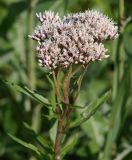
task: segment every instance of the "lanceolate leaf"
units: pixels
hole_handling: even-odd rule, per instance
[[[45,152],[43,149],[39,149],[39,148],[30,143],[28,143],[10,134],[8,134],[10,137],[11,138],[18,143],[27,148],[35,152],[39,157],[43,157],[44,160],[50,160],[50,158],[49,153]]]
[[[67,141],[67,142],[62,149],[61,153],[62,157],[63,157],[72,150],[78,141],[78,139],[79,135],[77,134],[75,134],[71,136]]]
[[[40,156],[41,154],[37,147],[30,143],[28,143],[10,134],[9,135],[13,140],[27,148],[35,152],[36,152],[36,154]]]
[[[57,129],[57,120],[52,126],[49,132],[50,138],[53,144],[55,144],[55,141]]]
[[[114,101],[111,113],[110,124],[110,126],[106,141],[104,152],[104,159],[110,160],[111,158],[111,152],[113,144],[115,143],[118,137],[118,135],[121,129],[121,126],[126,117],[123,117],[127,115],[126,114],[127,110],[124,110],[126,106],[129,99],[129,97],[131,88],[130,84],[131,85],[130,77],[131,73],[130,68],[126,68],[123,79],[122,79],[120,87],[118,88],[118,92]],[[127,67],[131,67],[131,63],[130,62],[130,66]]]
[[[97,99],[92,102],[91,101],[91,105],[90,103],[89,106],[84,107],[88,109],[85,109],[73,123],[72,122],[70,128],[75,127],[81,124],[86,121],[94,114],[95,114],[95,113],[97,110],[101,105],[103,103],[107,100],[110,94],[110,91],[109,91],[106,93],[101,97]]]
[[[45,151],[45,152],[52,153],[52,146],[50,145],[50,141],[49,141],[41,135],[36,133],[35,132],[28,124],[24,122],[24,126],[30,131],[31,131],[32,134],[34,139]]]
[[[49,103],[48,99],[37,93],[31,90],[27,87],[23,87],[15,84],[7,81],[3,81],[4,84],[16,90],[17,91],[18,91],[25,94],[26,95],[37,101],[47,107],[50,107],[50,103]]]

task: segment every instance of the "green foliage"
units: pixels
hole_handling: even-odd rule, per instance
[[[37,22],[35,18],[35,12],[46,10],[53,10],[60,13],[62,17],[66,13],[82,11],[88,8],[98,9],[111,17],[116,21],[123,19],[124,21],[120,21],[120,35],[118,39],[111,43],[106,43],[110,56],[109,60],[102,63],[95,63],[90,65],[82,83],[80,95],[75,105],[69,104],[69,108],[73,109],[73,113],[71,116],[72,123],[70,122],[67,129],[70,128],[68,135],[63,137],[61,153],[64,159],[71,160],[69,159],[84,160],[132,160],[132,130],[131,126],[132,120],[132,110],[131,106],[132,102],[132,24],[131,16],[132,10],[132,2],[128,0],[124,1],[124,5],[119,7],[119,4],[123,4],[123,0],[106,0],[102,1],[96,0],[39,0],[33,9],[32,15],[30,12],[30,3],[35,1],[17,0],[0,0],[0,13],[1,17],[0,22],[0,77],[0,84],[0,159],[9,160],[53,160],[53,148],[56,132],[56,123],[58,118],[55,114],[56,101],[54,97],[55,92],[53,83],[49,75],[35,64],[31,67],[35,60],[35,46],[30,44],[28,37]],[[107,90],[111,90],[111,96],[106,92]],[[76,89],[77,84],[73,79],[74,86]],[[32,55],[28,56],[30,51],[34,51]],[[60,80],[64,77],[61,74]],[[31,27],[28,26],[32,22]],[[15,84],[21,84],[20,86]]]
[[[105,93],[102,97],[95,100],[88,105],[90,106],[85,106],[86,109],[83,109],[83,111],[79,116],[75,121],[76,122],[72,122],[70,127],[76,127],[80,125],[86,121],[90,118],[91,118],[91,115],[92,117],[101,105],[103,103],[107,100],[110,94],[110,90],[109,92]]]
[[[38,149],[38,148],[33,145],[29,143],[27,143],[18,138],[14,137],[14,136],[9,134],[10,137],[15,141],[27,148],[32,150],[38,154],[38,155],[42,155],[41,154]]]
[[[15,84],[7,81],[3,81],[4,84],[9,86],[16,90],[17,91],[18,91],[25,94],[26,95],[37,101],[42,104],[46,107],[47,107],[51,106],[47,98],[46,98],[39,94],[34,91],[31,90],[27,87],[22,87]]]
[[[63,158],[66,154],[67,154],[72,151],[76,144],[77,144],[79,136],[77,132],[76,134],[70,136],[67,141],[65,145],[63,146],[61,154]]]

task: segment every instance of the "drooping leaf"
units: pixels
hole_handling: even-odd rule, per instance
[[[44,150],[40,149],[34,145],[30,143],[28,143],[10,134],[8,134],[10,138],[11,138],[18,143],[27,148],[35,152],[39,157],[43,157],[44,160],[50,160],[51,159],[49,153],[45,152]]]
[[[27,87],[23,87],[15,84],[8,81],[2,81],[4,84],[16,90],[17,91],[21,92],[22,93],[23,93],[28,96],[35,100],[44,105],[44,106],[49,108],[50,106],[49,100],[41,95],[31,90]]]
[[[37,147],[30,143],[28,143],[10,134],[8,134],[10,137],[11,138],[18,143],[27,148],[35,152],[36,152],[36,154],[40,156],[41,154]]]
[[[52,149],[53,150],[51,145],[50,142],[51,141],[49,141],[40,134],[35,133],[35,132],[28,124],[24,122],[24,126],[30,131],[31,131],[32,134],[34,139],[45,151],[45,152],[52,153]]]

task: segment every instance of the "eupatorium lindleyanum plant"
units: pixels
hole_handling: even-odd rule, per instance
[[[74,122],[70,122],[70,117],[73,111],[77,107],[75,103],[80,92],[81,85],[83,77],[87,70],[88,66],[91,62],[105,59],[109,56],[106,55],[107,49],[105,48],[103,43],[107,40],[112,40],[116,38],[118,34],[118,28],[113,21],[101,13],[97,11],[92,10],[88,10],[83,13],[79,13],[65,16],[62,20],[56,13],[49,11],[42,13],[37,14],[40,23],[35,29],[33,34],[29,36],[34,40],[37,41],[37,45],[36,50],[38,53],[38,61],[39,65],[49,70],[50,76],[53,81],[54,94],[55,98],[55,105],[52,106],[52,111],[50,108],[50,112],[55,115],[57,124],[56,131],[56,135],[53,143],[53,147],[49,145],[48,151],[51,150],[46,155],[37,149],[37,152],[34,147],[27,145],[21,141],[13,137],[13,139],[17,141],[30,149],[35,150],[37,154],[41,155],[45,155],[45,159],[50,159],[61,160],[65,153],[63,148],[66,148],[62,142],[64,142],[64,138],[63,134],[67,132],[69,128],[74,127],[78,125],[86,120],[92,116],[95,112],[100,104],[104,102],[108,96],[108,94],[106,94],[97,100],[90,104],[89,108],[85,108],[80,114]],[[28,95],[32,93],[33,97],[40,101],[43,101],[42,96],[41,99],[37,95],[26,89],[28,91]],[[47,145],[43,143],[45,152],[47,152]],[[47,104],[44,102],[45,106]]]
[[[105,16],[101,13],[92,10],[88,10],[83,13],[79,13],[71,15],[65,16],[62,20],[58,15],[53,12],[49,11],[42,13],[37,14],[38,20],[39,18],[40,24],[36,28],[34,32],[30,37],[38,42],[36,49],[38,53],[38,61],[40,66],[48,68],[52,75],[53,76],[55,92],[56,101],[55,112],[57,116],[57,121],[58,121],[56,137],[54,147],[55,160],[61,160],[61,143],[63,134],[65,130],[69,125],[69,119],[73,109],[70,106],[70,104],[74,105],[79,94],[81,85],[82,79],[87,69],[89,64],[93,61],[98,60],[100,61],[108,57],[108,55],[106,55],[107,49],[104,48],[104,41],[109,40],[115,39],[117,36],[117,27],[112,20]],[[77,90],[73,91],[72,85],[71,84],[71,80],[74,76],[82,67],[82,71],[83,70],[80,74],[78,81]],[[63,76],[59,80],[61,72],[63,72]],[[76,92],[72,94],[71,92]]]

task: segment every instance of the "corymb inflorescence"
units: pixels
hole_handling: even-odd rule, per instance
[[[91,10],[84,11],[86,12],[68,15],[61,19],[58,14],[51,11],[46,11],[42,13],[37,14],[38,20],[39,18],[40,24],[36,28],[34,32],[30,37],[38,42],[36,49],[38,53],[38,60],[41,67],[46,67],[50,70],[54,70],[56,68],[60,67],[65,68],[73,64],[82,64],[82,65],[90,63],[91,61],[100,60],[104,59],[108,57],[106,54],[107,50],[104,46],[104,41],[109,40],[115,39],[118,34],[118,28],[116,24],[109,18],[101,13],[97,11]]]

